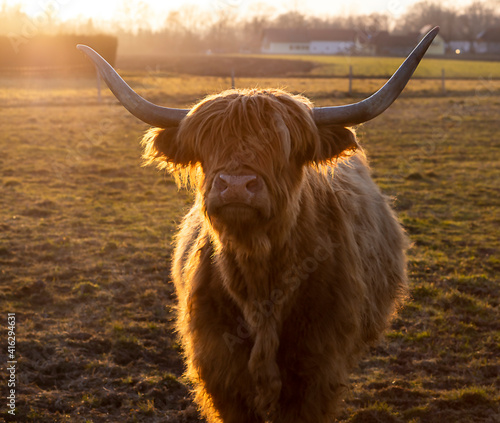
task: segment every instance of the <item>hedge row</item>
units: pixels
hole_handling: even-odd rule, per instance
[[[72,35],[64,35],[50,36],[42,35],[31,37],[24,37],[11,34],[7,36],[0,36],[0,69],[22,69],[31,68],[59,70],[65,71],[72,70],[80,73],[93,72],[94,68],[90,61],[81,52],[76,49],[76,44],[86,44],[98,52],[111,64],[115,64],[118,41],[116,37],[105,35],[86,36]]]

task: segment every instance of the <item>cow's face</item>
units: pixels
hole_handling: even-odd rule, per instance
[[[237,237],[268,230],[279,221],[280,225],[296,216],[299,205],[304,166],[314,163],[319,164],[339,157],[347,150],[353,150],[357,147],[354,135],[350,130],[340,126],[317,127],[312,117],[310,101],[302,97],[290,95],[278,90],[250,90],[241,92],[231,91],[209,97],[194,107],[178,128],[152,131],[145,139],[146,158],[152,158],[176,165],[201,170],[202,177],[197,180],[197,188],[203,199],[204,210],[217,232],[231,234]]]

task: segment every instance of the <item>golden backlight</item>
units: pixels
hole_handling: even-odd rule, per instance
[[[303,0],[289,1],[276,1],[271,4],[260,0],[179,0],[175,1],[147,0],[109,0],[105,1],[97,0],[76,1],[72,0],[4,0],[0,5],[4,4],[8,6],[21,5],[23,11],[33,17],[49,14],[63,21],[79,19],[86,20],[91,19],[99,22],[108,21],[126,23],[131,14],[139,20],[146,19],[152,27],[161,26],[169,12],[183,8],[200,8],[208,12],[216,12],[222,10],[231,10],[234,14],[246,17],[250,14],[268,14],[273,15],[291,11],[322,16],[329,15],[352,15],[378,13],[391,15],[397,17],[404,13],[408,7],[419,0],[355,0],[348,2],[333,2],[329,0],[319,0],[307,1]]]

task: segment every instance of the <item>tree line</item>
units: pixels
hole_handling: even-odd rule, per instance
[[[94,66],[75,48],[78,43],[88,45],[96,50],[110,63],[114,65],[117,52],[117,38],[109,35],[77,35],[65,34],[51,35],[37,34],[29,38],[0,36],[0,71],[12,71],[19,72],[31,67],[49,73],[64,73],[69,70],[73,73],[90,73],[95,72]]]
[[[266,28],[314,29],[355,29],[367,38],[374,36],[383,31],[402,34],[417,32],[426,25],[439,25],[444,40],[474,40],[480,32],[490,27],[500,27],[499,0],[474,0],[466,6],[461,8],[446,5],[434,0],[424,0],[408,8],[397,20],[390,10],[366,15],[361,14],[348,16],[312,16],[297,9],[278,14],[265,4],[256,5],[254,12],[246,16],[239,15],[236,7],[217,7],[209,11],[190,6],[185,6],[168,13],[161,28],[151,29],[147,16],[154,16],[154,10],[145,3],[124,1],[116,20],[104,23],[94,19],[60,22],[55,11],[47,10],[42,17],[31,18],[25,14],[19,6],[9,7],[4,1],[0,14],[0,35],[8,36],[11,40],[43,34],[75,34],[96,35],[104,32],[115,35],[119,42],[118,53],[137,54],[176,54],[208,52],[225,53],[246,51],[259,52],[263,33]]]

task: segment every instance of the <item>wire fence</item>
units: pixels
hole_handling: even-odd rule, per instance
[[[287,81],[299,80],[309,82],[313,85],[315,80],[321,80],[325,96],[330,96],[333,90],[339,95],[354,97],[376,91],[377,87],[381,87],[390,76],[369,76],[356,73],[356,68],[350,65],[347,75],[312,75],[306,73],[302,75],[285,75],[281,78],[272,76],[279,86],[280,80]],[[474,94],[480,85],[487,86],[492,94],[496,93],[500,94],[500,78],[484,77],[472,77],[448,76],[446,70],[442,68],[439,77],[413,77],[411,81],[420,81],[421,87],[412,90],[407,89],[406,94],[443,96],[450,95],[461,95]],[[18,67],[0,67],[0,81],[5,78],[25,78],[34,80],[48,78],[71,78],[76,77],[95,78],[96,96],[97,101],[102,102],[102,84],[98,71],[91,65],[76,65],[74,66]],[[227,70],[227,83],[226,88],[246,88],[250,85],[255,86],[255,82],[267,79],[261,76],[252,78],[245,76],[240,77],[233,67]],[[154,77],[168,79],[170,73],[162,73],[162,76]],[[151,77],[151,72],[144,71],[144,78]],[[211,75],[202,75],[208,79]],[[140,78],[141,74],[133,71]]]

